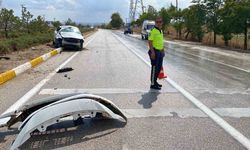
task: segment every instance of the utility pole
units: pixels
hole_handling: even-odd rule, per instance
[[[129,22],[135,21],[132,19],[134,19],[133,15],[134,17],[134,0],[130,0],[130,4],[129,17]]]
[[[130,0],[130,4],[129,17],[130,20],[129,21],[130,23],[134,21],[135,21],[136,15],[137,14],[141,14],[145,12],[144,8],[145,8],[143,1],[144,0]]]
[[[2,7],[2,0],[0,0],[0,10]]]
[[[176,9],[178,12],[178,0],[176,0]]]
[[[177,36],[179,40],[181,36],[181,32],[178,28],[177,32]],[[179,11],[178,8],[178,0],[176,0],[176,13],[179,14],[178,11]],[[180,22],[180,18],[179,15],[177,15],[176,21],[179,25]]]
[[[249,36],[248,31],[248,27],[250,24],[250,18],[248,18],[246,22],[246,27],[247,25],[246,30],[246,35],[244,36],[246,36],[245,40],[244,44],[245,42],[244,49],[248,50],[246,49],[248,49],[248,44]]]

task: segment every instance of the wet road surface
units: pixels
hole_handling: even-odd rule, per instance
[[[73,59],[66,64],[65,67],[73,67],[73,71],[61,74],[56,74],[47,81],[29,101],[31,101],[53,95],[68,92],[73,92],[77,90],[85,91],[106,97],[112,101],[126,113],[129,119],[126,125],[118,121],[112,120],[86,120],[84,125],[76,127],[56,129],[52,132],[38,135],[34,135],[19,149],[122,149],[126,150],[151,149],[245,149],[242,145],[215,123],[206,115],[166,81],[161,81],[163,88],[161,92],[157,92],[149,90],[150,80],[149,81],[150,68],[141,60],[128,49],[127,45],[137,53],[144,59],[148,61],[147,53],[148,49],[146,41],[141,40],[135,36],[126,36],[117,31],[100,30],[87,40],[90,41],[85,50],[79,52],[67,51],[43,64],[28,73],[25,73],[8,83],[0,87],[1,103],[1,113],[7,109],[42,80],[48,76],[51,72],[71,56],[75,55]],[[250,129],[249,125],[250,121],[250,83],[249,62],[246,58],[238,62],[235,57],[221,55],[191,48],[181,45],[166,43],[166,56],[164,60],[164,68],[169,77],[170,77],[208,107],[217,112],[225,120],[250,139]],[[0,141],[1,149],[8,149],[18,132],[14,126],[13,130],[9,131],[5,128],[0,129]],[[124,92],[114,92],[119,90]]]

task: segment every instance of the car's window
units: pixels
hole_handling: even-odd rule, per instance
[[[69,28],[65,28],[60,31],[61,32],[74,32],[80,34],[82,33],[76,28],[68,27]]]
[[[147,29],[149,30],[153,28],[155,26],[153,25],[147,25]]]

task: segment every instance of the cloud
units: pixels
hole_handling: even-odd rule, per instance
[[[72,7],[76,7],[79,1],[80,0],[55,0],[54,4],[57,5],[65,4],[63,5],[67,7],[69,6],[70,7],[74,6]]]
[[[165,7],[169,7],[172,3],[175,7],[176,3],[176,0],[147,0],[145,4],[147,5],[151,5],[155,7],[155,8],[159,10],[160,8]],[[191,3],[192,0],[178,0],[179,9],[180,8],[184,8],[188,7]]]
[[[65,2],[70,4],[74,6],[78,5],[77,4],[77,1],[75,0],[65,0]]]
[[[61,21],[64,21],[70,18],[75,21],[80,22],[84,22],[88,23],[93,22],[110,22],[110,17],[112,13],[116,12],[120,13],[124,21],[129,15],[129,6],[130,0],[3,0],[3,6],[10,9],[14,10],[16,15],[21,15],[21,4],[25,5],[28,9],[35,17],[39,15],[45,15],[47,20],[53,20],[54,18]],[[154,6],[158,10],[162,7],[170,6],[171,3],[175,4],[175,0],[145,0],[145,6],[150,5]],[[187,7],[190,3],[191,0],[179,0],[179,6],[182,8]]]
[[[46,10],[51,11],[55,11],[57,9],[52,5],[48,5],[47,7],[46,5]]]
[[[39,1],[37,0],[31,0],[29,1],[33,4],[39,4]]]

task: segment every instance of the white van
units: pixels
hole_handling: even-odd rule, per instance
[[[148,40],[148,36],[150,31],[151,31],[152,27],[153,29],[155,25],[155,21],[148,20],[144,20],[142,27],[141,33],[141,37],[143,41],[144,39],[147,40]]]

